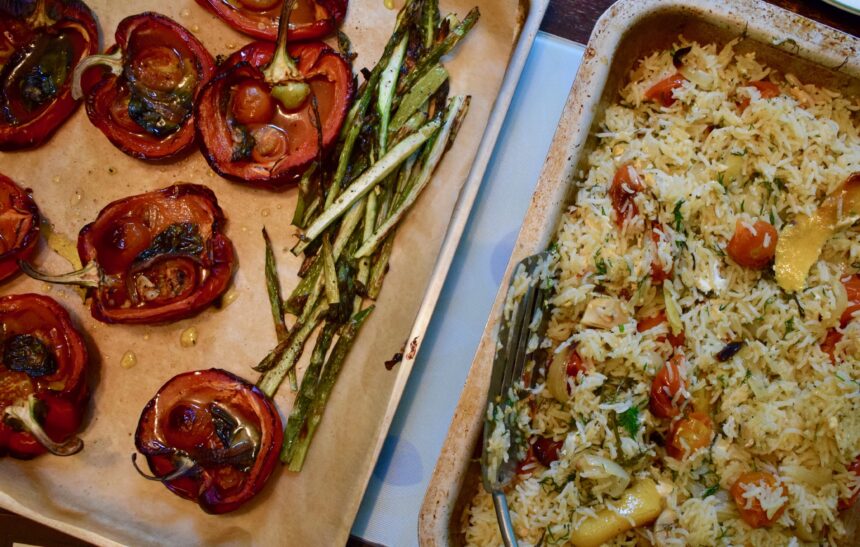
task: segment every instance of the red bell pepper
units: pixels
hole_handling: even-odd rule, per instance
[[[274,469],[283,439],[282,422],[275,406],[258,388],[225,370],[210,370],[182,373],[169,380],[146,406],[141,415],[135,437],[136,449],[146,457],[152,477],[139,470],[146,478],[159,481],[179,496],[197,502],[207,513],[220,514],[235,510],[255,496],[264,486]]]
[[[239,0],[231,2],[220,0],[197,0],[198,4],[212,11],[233,28],[238,31],[261,40],[275,41],[278,35],[279,17],[284,0]],[[318,39],[333,33],[343,20],[346,13],[348,0],[299,0],[290,18],[289,39],[299,41]]]
[[[196,105],[197,132],[202,151],[213,169],[225,178],[267,188],[280,188],[296,181],[320,154],[320,143],[324,151],[334,143],[347,114],[352,96],[354,84],[350,65],[337,53],[322,42],[311,42],[286,47],[286,33],[282,31],[277,45],[264,42],[254,42],[229,57],[203,91]],[[320,128],[316,125],[318,112]]]
[[[87,351],[82,337],[72,324],[68,314],[62,306],[49,297],[33,294],[0,296],[0,323],[2,327],[2,359],[0,363],[0,456],[8,454],[16,458],[29,459],[49,451],[58,455],[71,455],[80,450],[84,444],[75,435],[80,427],[88,396],[86,381]]]
[[[225,292],[229,285],[235,266],[233,245],[223,232],[226,220],[213,192],[204,186],[189,184],[179,184],[167,188],[115,201],[102,209],[96,220],[82,228],[78,238],[78,252],[84,269],[68,274],[56,276],[39,273],[23,262],[21,267],[29,275],[47,282],[78,285],[91,289],[91,313],[95,319],[108,323],[152,324],[178,320],[194,315],[209,305]]]
[[[37,147],[47,140],[71,114],[79,103],[71,97],[72,72],[80,60],[98,51],[98,31],[93,15],[87,6],[79,0],[37,0],[33,2],[18,2],[0,3],[0,150],[12,150]]]
[[[128,17],[121,21],[116,32],[116,43],[106,55],[92,55],[79,64],[74,76],[73,95],[77,98],[85,95],[87,113],[92,123],[102,131],[112,144],[127,154],[145,160],[162,160],[180,154],[194,143],[193,102],[202,88],[210,79],[215,69],[215,61],[203,45],[186,29],[168,17],[150,12]]]
[[[6,176],[0,174],[0,281],[4,280],[19,271],[18,260],[26,260],[34,253],[39,239],[40,227],[40,216],[39,211],[29,192],[22,189]]]

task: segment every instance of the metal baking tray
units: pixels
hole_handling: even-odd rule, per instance
[[[723,43],[741,36],[737,51],[755,51],[758,59],[779,70],[801,74],[803,78],[855,96],[860,95],[860,39],[758,0],[734,0],[722,2],[703,0],[621,0],[609,8],[597,22],[566,104],[550,150],[474,359],[463,391],[423,503],[419,519],[419,540],[422,545],[463,545],[462,528],[464,511],[480,485],[480,468],[474,456],[478,452],[500,314],[513,266],[525,257],[545,249],[556,231],[561,214],[571,197],[574,174],[585,168],[589,151],[595,147],[594,133],[606,107],[617,100],[620,87],[635,62],[654,51],[669,48],[680,34],[693,41]],[[849,519],[856,523],[860,511],[855,510]]]
[[[102,325],[91,319],[75,290],[48,287],[21,275],[2,286],[2,293],[42,292],[59,299],[87,335],[93,370],[91,410],[81,435],[87,447],[73,458],[42,457],[29,462],[0,458],[0,507],[97,544],[176,545],[344,545],[407,380],[548,0],[442,0],[441,11],[463,15],[474,6],[480,6],[482,19],[446,64],[452,75],[452,92],[473,94],[472,106],[456,144],[398,234],[388,277],[375,313],[364,327],[340,377],[302,473],[296,475],[279,468],[258,498],[235,513],[215,517],[136,475],[128,458],[134,450],[132,435],[143,406],[164,382],[179,372],[217,366],[253,380],[251,368],[275,343],[263,280],[263,243],[259,231],[265,224],[275,240],[282,282],[291,291],[299,262],[288,251],[296,232],[289,225],[297,192],[274,193],[246,188],[217,178],[196,151],[172,163],[147,164],[126,156],[109,144],[80,108],[43,147],[32,151],[0,154],[0,171],[33,190],[36,201],[56,230],[73,240],[79,229],[110,201],[183,181],[203,183],[214,190],[228,218],[227,233],[234,243],[240,264],[233,283],[239,298],[221,311],[211,307],[196,317],[168,325],[146,326]],[[148,10],[166,14],[195,33],[213,54],[226,54],[252,40],[234,32],[191,0],[86,0],[98,17],[104,47],[113,44],[113,32],[121,18]],[[359,56],[354,67],[373,66],[397,16],[382,0],[351,0],[343,27]],[[36,264],[49,271],[69,269],[64,260],[44,246],[37,253]],[[200,331],[195,348],[181,348],[179,334],[192,325]],[[282,414],[290,412],[293,394],[284,387],[275,399]],[[120,357],[129,349],[138,355],[138,365],[127,370],[120,366]],[[406,357],[390,372],[383,363],[406,346]]]

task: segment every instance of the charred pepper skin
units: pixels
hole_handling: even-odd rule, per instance
[[[54,364],[47,375],[9,369],[6,362],[0,362],[0,456],[7,455],[20,459],[30,459],[45,453],[47,449],[30,432],[15,425],[5,414],[6,408],[20,402],[31,395],[36,397],[41,408],[40,424],[47,436],[56,443],[62,443],[73,437],[79,430],[89,396],[86,380],[88,353],[83,339],[72,323],[67,311],[52,298],[35,294],[0,296],[0,321],[6,334],[0,358],[7,359],[9,340],[22,336],[36,337],[49,351]]]
[[[234,6],[220,0],[196,0],[199,5],[214,13],[226,23],[236,30],[260,40],[275,41],[277,37],[279,18],[282,2],[277,2],[270,8],[260,11]],[[313,13],[314,21],[292,23],[288,38],[292,41],[304,41],[322,38],[333,33],[342,22],[346,14],[348,0],[300,0],[300,4],[305,4],[304,11]],[[296,20],[295,16],[290,20]]]
[[[4,243],[0,257],[0,283],[19,272],[18,260],[27,260],[35,253],[39,238],[41,217],[38,209],[29,191],[21,188],[9,178],[0,173],[0,234]]]
[[[98,66],[86,70],[82,76],[88,118],[121,151],[137,159],[153,161],[170,159],[186,152],[193,146],[195,137],[194,129],[193,102],[215,71],[215,60],[202,43],[189,31],[175,21],[159,13],[147,12],[122,19],[115,33],[116,43],[108,53],[122,52],[123,72],[119,75]],[[144,95],[159,108],[166,109],[180,119],[170,124],[169,129],[160,129],[158,124],[140,125],[144,115],[140,114],[134,120],[132,114],[141,111],[132,105],[142,105],[145,112],[147,103],[138,98]],[[155,79],[164,89],[151,90],[142,83],[132,83],[129,74],[138,82]],[[148,68],[149,76],[144,70],[148,64],[153,65]]]
[[[306,138],[298,142],[289,142],[287,152],[278,162],[259,163],[250,158],[237,158],[234,137],[237,124],[230,116],[231,90],[241,83],[252,81],[269,88],[262,71],[272,60],[276,45],[268,42],[253,42],[230,56],[219,68],[217,73],[203,91],[196,105],[197,130],[201,151],[212,169],[223,177],[236,182],[272,190],[280,190],[293,186],[309,166],[320,154],[313,110],[309,99],[297,110],[304,125]],[[287,50],[309,83],[313,93],[326,99],[319,99],[321,120],[322,124],[322,144],[324,153],[335,142],[351,105],[354,89],[354,81],[349,63],[323,42],[310,42],[290,45]]]
[[[71,97],[72,72],[80,60],[97,52],[99,45],[98,29],[92,11],[80,0],[37,0],[29,11],[25,9],[6,11],[0,5],[0,49],[14,52],[6,56],[0,54],[0,150],[7,151],[35,148],[46,142],[74,111],[80,103]]]
[[[265,485],[275,468],[283,438],[283,426],[279,415],[272,401],[256,387],[230,372],[218,369],[181,373],[167,382],[143,409],[135,435],[136,448],[146,459],[155,479],[166,477],[177,470],[177,456],[193,461],[195,465],[178,477],[163,481],[166,487],[179,496],[197,502],[206,513],[221,514],[233,511],[250,501]],[[249,452],[236,451],[237,444],[231,446],[243,427],[251,442]]]
[[[97,263],[100,277],[99,286],[92,290],[91,313],[97,320],[108,323],[147,324],[171,322],[195,315],[210,305],[228,289],[236,264],[232,243],[223,232],[226,219],[214,193],[204,185],[178,184],[163,189],[118,200],[105,207],[94,221],[81,230],[78,240],[78,251],[82,264]],[[139,296],[144,284],[149,296]],[[168,289],[174,294],[162,294]]]

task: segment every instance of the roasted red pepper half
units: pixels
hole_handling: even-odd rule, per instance
[[[197,0],[198,4],[214,12],[231,27],[240,32],[262,40],[275,41],[278,35],[279,21],[283,0]],[[317,39],[332,34],[345,18],[348,0],[298,0],[290,18],[289,39],[297,41]]]
[[[283,439],[282,423],[274,403],[256,387],[225,370],[210,370],[182,373],[169,380],[146,406],[141,415],[135,437],[136,449],[146,457],[153,477],[138,471],[147,478],[160,481],[180,497],[196,501],[208,513],[220,514],[235,510],[255,496],[264,486],[274,469]]]
[[[121,21],[116,32],[116,43],[107,54],[90,56],[80,63],[74,74],[73,97],[78,98],[85,96],[87,113],[92,123],[102,131],[112,144],[128,155],[145,160],[164,160],[186,151],[194,142],[193,102],[204,85],[208,82],[215,70],[215,60],[192,33],[171,19],[160,14],[148,12],[128,17]]]
[[[321,153],[320,144],[325,151],[335,141],[349,109],[354,84],[350,65],[337,53],[322,42],[313,42],[286,47],[286,34],[282,33],[277,44],[258,42],[252,43],[230,56],[202,93],[196,105],[196,124],[201,149],[213,169],[225,178],[267,188],[281,188],[297,180]]]
[[[0,3],[0,150],[12,150],[37,147],[47,140],[71,114],[78,104],[71,96],[72,73],[78,63],[84,58],[98,51],[98,31],[93,15],[87,6],[79,0],[8,0]]]
[[[71,455],[80,450],[84,444],[75,435],[80,427],[88,396],[86,381],[87,351],[82,337],[73,325],[66,310],[50,297],[33,294],[0,296],[0,324],[2,328],[2,344],[0,356],[0,456],[8,454],[17,458],[28,459],[49,451],[58,455]]]
[[[0,174],[0,282],[19,271],[18,261],[27,259],[34,253],[39,239],[40,227],[40,215],[37,207],[29,193],[21,188],[6,176]]]
[[[194,315],[209,305],[225,292],[229,285],[235,265],[234,251],[230,240],[222,233],[226,220],[213,192],[203,185],[179,184],[167,188],[115,201],[104,208],[93,223],[86,225],[78,236],[78,252],[84,269],[69,274],[54,276],[37,272],[24,262],[21,267],[28,275],[47,282],[84,286],[91,289],[91,313],[95,319],[108,323],[127,323],[148,324],[174,321]]]

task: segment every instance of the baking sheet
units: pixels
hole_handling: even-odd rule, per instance
[[[263,279],[263,247],[260,230],[265,224],[275,241],[281,277],[288,291],[296,284],[299,261],[288,252],[296,232],[289,226],[296,191],[273,194],[228,183],[211,172],[199,152],[169,164],[146,164],[123,155],[91,124],[82,108],[38,151],[0,154],[0,171],[33,190],[37,204],[58,232],[71,238],[111,200],[185,181],[206,184],[214,190],[228,218],[227,232],[236,249],[240,267],[233,282],[239,298],[221,311],[212,308],[191,319],[164,326],[107,326],[93,321],[76,292],[20,277],[0,288],[3,294],[33,291],[49,294],[62,302],[90,338],[93,396],[91,412],[82,434],[87,447],[74,458],[43,457],[30,462],[0,460],[0,506],[97,543],[162,544],[344,544],[390,418],[389,405],[398,398],[404,379],[383,364],[402,349],[421,303],[433,279],[431,275],[463,182],[469,173],[528,8],[516,0],[443,0],[442,11],[463,15],[474,5],[481,7],[482,19],[446,64],[452,75],[452,93],[470,93],[474,99],[456,145],[399,231],[387,280],[374,313],[366,324],[336,386],[301,475],[278,469],[265,490],[250,504],[231,515],[211,516],[168,492],[162,485],[142,480],[130,467],[134,430],[142,407],[165,381],[179,372],[216,366],[256,380],[250,368],[276,344]],[[109,0],[90,0],[89,5],[98,16],[105,46],[113,43],[113,30],[123,17],[151,9],[166,14],[193,31],[213,54],[228,54],[249,41],[189,0],[146,0],[130,5]],[[385,8],[382,0],[352,0],[344,27],[359,55],[354,67],[368,66],[376,60],[392,28],[396,12]],[[43,245],[35,261],[40,268],[56,272],[68,270],[68,263]],[[180,332],[193,325],[200,333],[194,348],[180,347]],[[292,395],[285,386],[276,399],[283,416],[290,410]],[[135,352],[139,363],[129,370],[119,366],[125,351]]]
[[[736,0],[719,4],[704,0],[623,0],[611,6],[598,22],[589,42],[542,172],[474,360],[432,479],[423,502],[419,523],[419,540],[422,545],[462,545],[462,512],[480,486],[480,468],[474,457],[480,439],[500,315],[512,269],[522,258],[545,249],[556,230],[558,221],[571,192],[570,182],[576,172],[586,167],[586,159],[593,143],[591,135],[600,119],[604,107],[616,99],[617,91],[635,62],[652,51],[670,46],[680,33],[691,40],[724,42],[742,34],[746,39],[738,48],[754,49],[758,58],[771,66],[800,74],[823,85],[856,95],[860,92],[860,40],[795,14],[756,0]],[[847,518],[851,530],[860,530],[860,509],[858,505]]]

